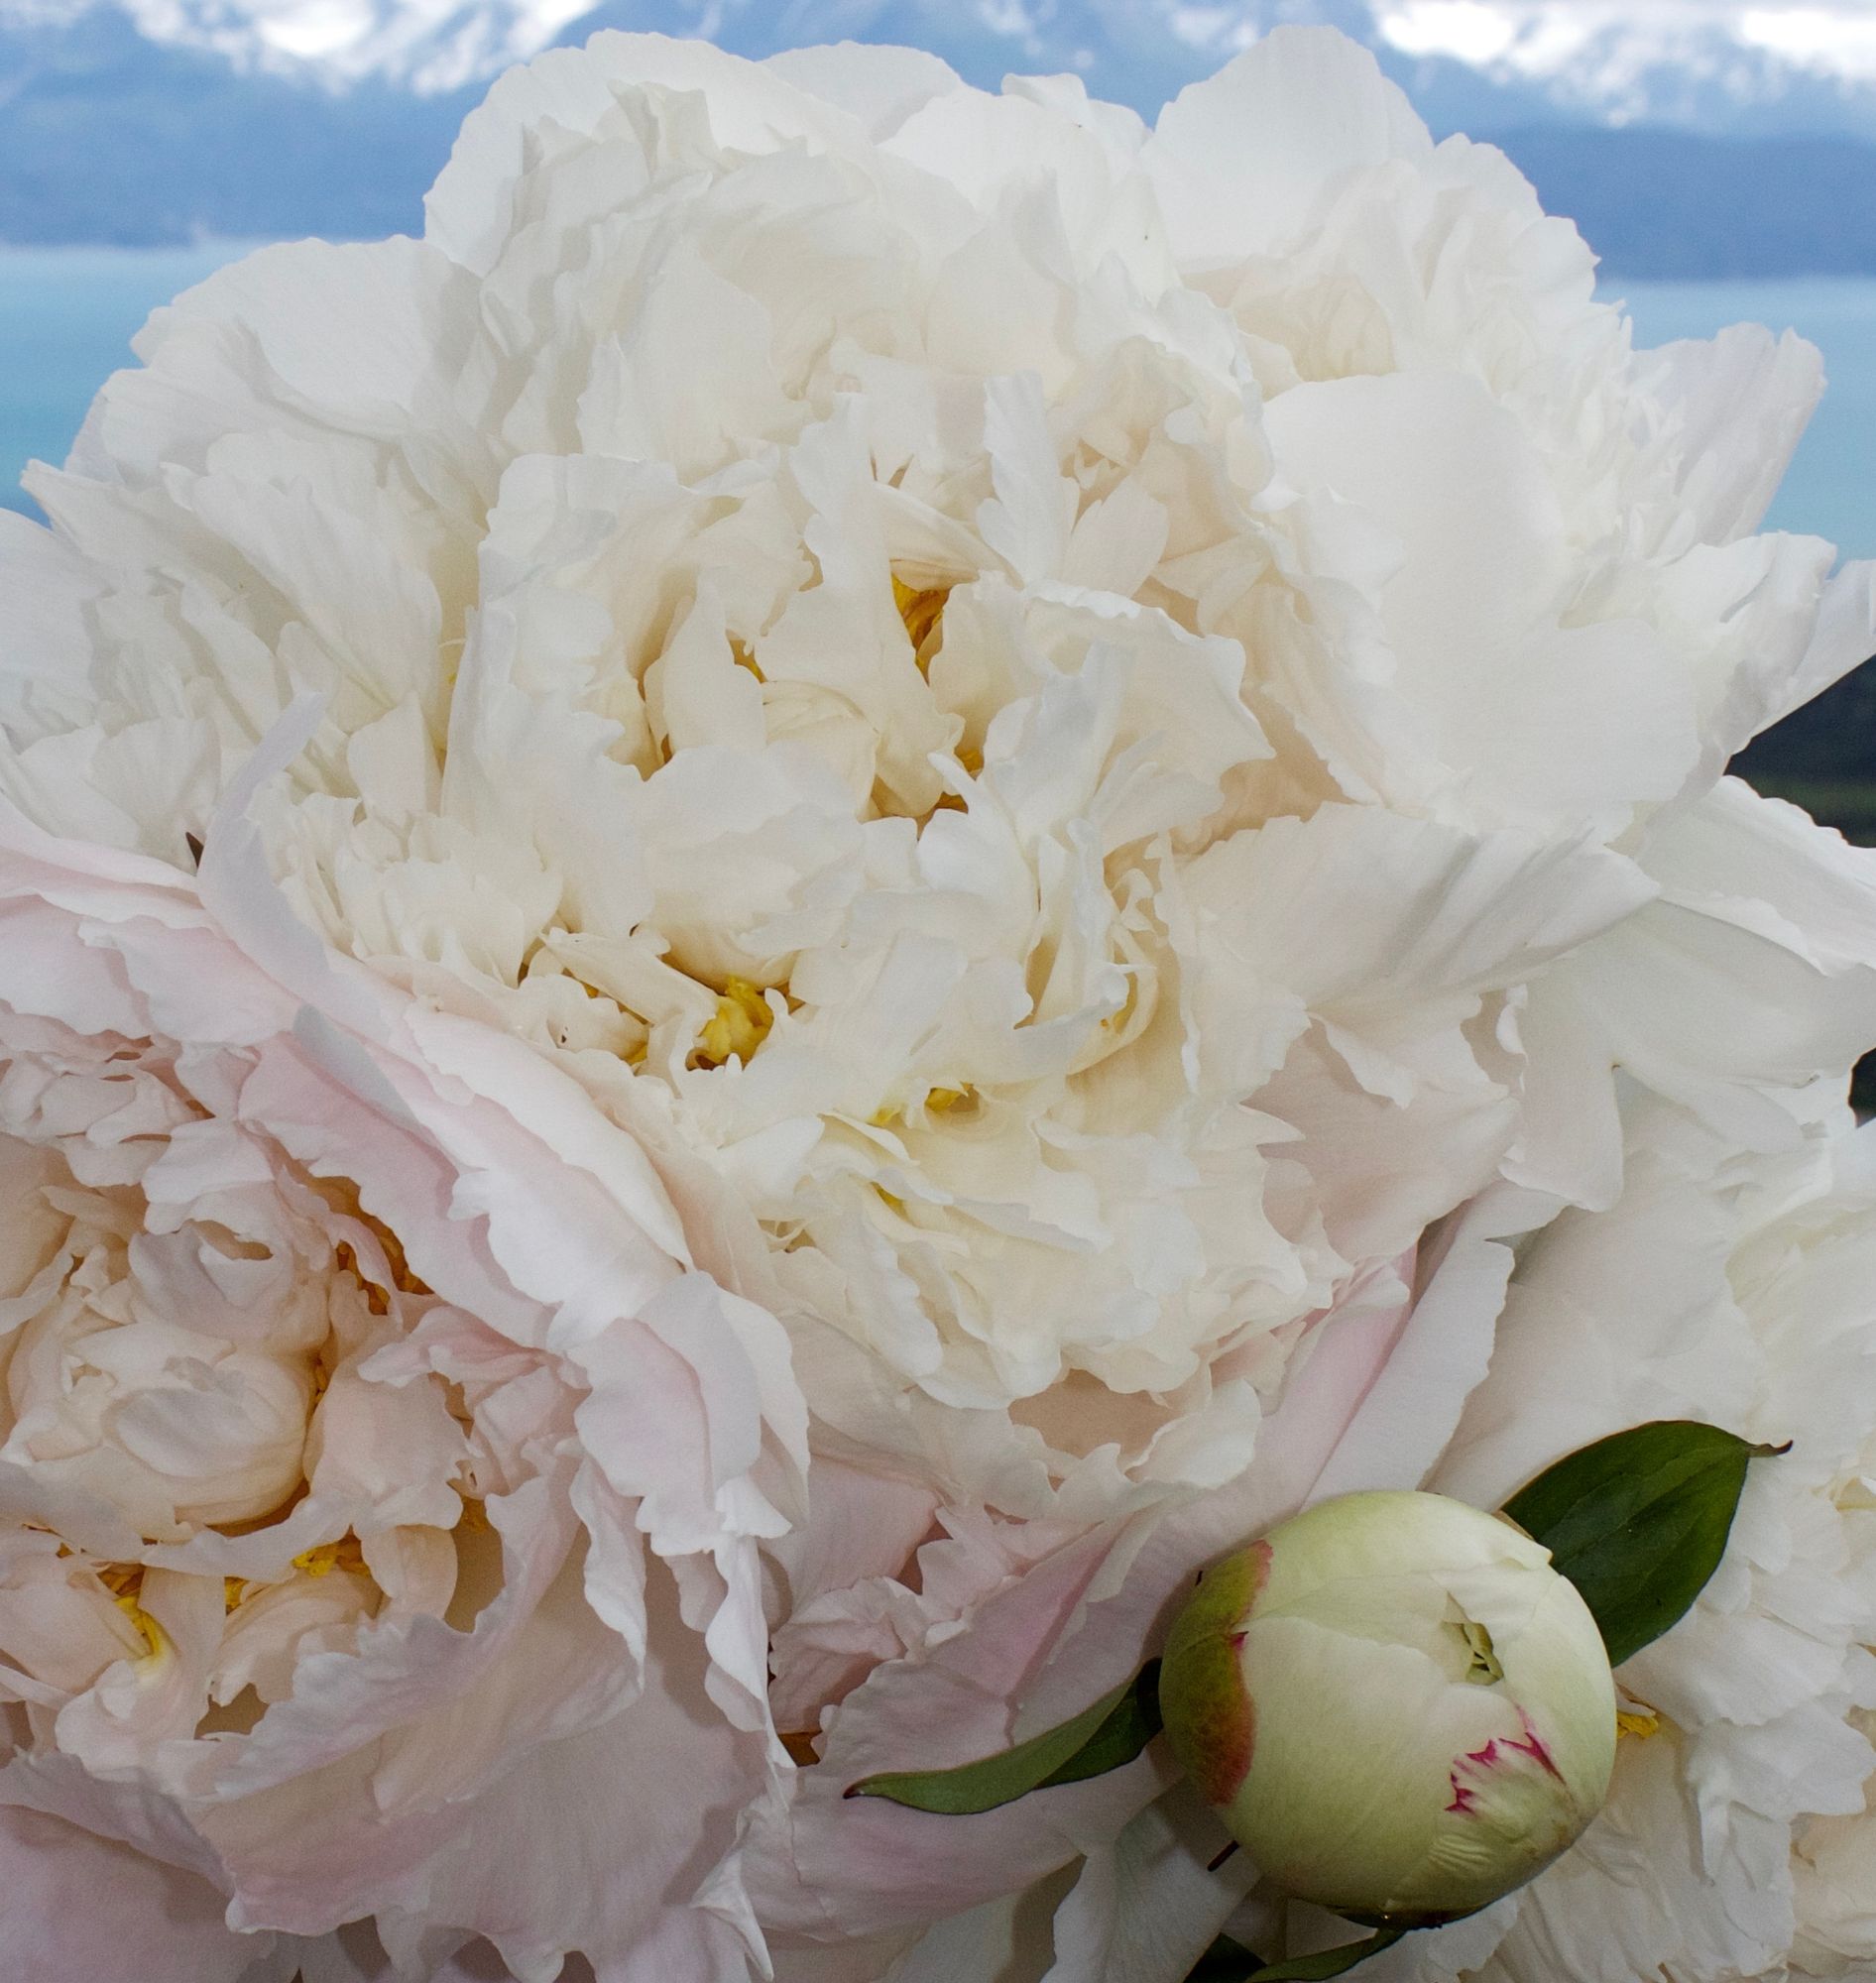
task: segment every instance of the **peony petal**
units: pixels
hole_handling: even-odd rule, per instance
[[[266,1957],[272,1936],[234,1933],[223,1924],[223,1898],[204,1882],[50,1815],[6,1805],[0,1808],[0,1926],[4,1929],[9,1973],[16,1983],[67,1983],[77,1975],[103,1983],[150,1983],[153,1978],[188,1979],[188,1983],[241,1983],[251,1965]]]

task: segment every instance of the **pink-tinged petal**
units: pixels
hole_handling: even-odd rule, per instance
[[[518,1287],[564,1310],[567,1328],[583,1335],[607,1326],[625,1301],[653,1291],[687,1255],[680,1223],[642,1149],[604,1117],[579,1085],[507,1033],[448,1012],[422,1011],[364,969],[334,955],[296,919],[269,875],[258,832],[245,813],[254,789],[298,750],[305,721],[290,712],[230,792],[213,827],[201,876],[202,896],[240,948],[330,1023],[306,1033],[309,1042],[333,1055],[342,1080],[360,1075],[360,1056],[346,1029],[385,1050],[369,1058],[365,1092],[391,1097],[430,1133],[459,1170],[453,1207],[458,1217],[486,1216],[490,1247]]]
[[[892,1575],[906,1568],[918,1544],[932,1535],[940,1497],[926,1485],[873,1474],[832,1460],[816,1458],[808,1519],[765,1549],[765,1559],[786,1580],[783,1615],[798,1614],[827,1593],[846,1590],[871,1578]]]
[[[939,1498],[928,1489],[821,1461],[814,1470],[808,1521],[764,1549],[772,1635],[769,1697],[777,1728],[801,1741],[817,1732],[822,1708],[844,1699],[880,1661],[898,1656],[915,1624],[900,1625],[918,1604],[906,1581],[918,1545],[934,1536]]]
[[[275,1805],[280,1875],[269,1891],[287,1904],[321,1878],[377,1914],[388,1950],[402,1959],[441,1926],[488,1937],[518,1977],[555,1976],[565,1951],[582,1949],[601,1983],[715,1983],[744,1974],[755,1930],[733,1870],[747,1809],[766,1792],[770,1768],[764,1736],[736,1730],[715,1712],[705,1691],[705,1664],[694,1638],[677,1627],[668,1588],[657,1590],[643,1691],[632,1704],[560,1737],[517,1749],[498,1776],[471,1798],[410,1808],[389,1824],[372,1824],[368,1785],[351,1835],[305,1825],[314,1806]],[[295,1872],[291,1863],[296,1843],[321,1855]],[[323,1789],[316,1777],[293,1789],[316,1801]],[[470,1703],[468,1726],[481,1723],[483,1703]],[[250,1815],[235,1807],[231,1825]]]
[[[78,1034],[135,1036],[141,1030],[142,1014],[120,972],[113,972],[101,958],[91,969],[70,970],[71,928],[65,916],[35,897],[12,869],[0,869],[0,885],[8,896],[0,908],[0,997],[13,1012],[55,1020]]]
[[[1412,1320],[1415,1259],[1411,1253],[1356,1280],[1334,1310],[1309,1321],[1307,1346],[1277,1408],[1259,1430],[1254,1469],[1267,1494],[1288,1498],[1299,1506],[1313,1491],[1348,1427],[1358,1417]]]
[[[401,1942],[398,1961],[386,1950],[373,1924],[366,1920],[317,1938],[280,1937],[287,1962],[279,1977],[245,1978],[242,1983],[518,1983],[513,1972],[488,1941],[453,1930]]]
[[[544,1337],[547,1319],[538,1303],[516,1292],[492,1257],[483,1224],[454,1216],[458,1171],[391,1085],[392,1074],[357,1042],[300,1014],[295,1039],[267,1056],[242,1083],[238,1107],[314,1174],[346,1178],[357,1186],[363,1207],[400,1236],[411,1268],[424,1282],[518,1343],[534,1343]]]
[[[619,1493],[641,1503],[640,1524],[670,1552],[706,1549],[720,1530],[705,1428],[703,1395],[696,1370],[678,1353],[644,1330],[628,1326],[588,1346],[585,1359],[592,1389],[576,1410],[575,1421],[581,1442]]]
[[[92,1836],[126,1846],[139,1854],[224,1893],[232,1885],[217,1853],[193,1826],[180,1804],[145,1779],[128,1777],[109,1782],[89,1774],[75,1758],[56,1753],[32,1755],[17,1750],[0,1771],[0,1805],[59,1818]]]
[[[143,1579],[136,1622],[145,1643],[133,1656],[107,1668],[92,1687],[62,1707],[56,1725],[58,1744],[106,1776],[150,1769],[167,1743],[188,1740],[208,1704],[209,1683],[222,1625],[221,1589],[210,1579],[152,1570]]]
[[[57,837],[33,822],[9,800],[0,797],[0,848],[5,849],[7,874],[48,888],[48,900],[66,905],[81,885],[84,911],[103,915],[156,913],[150,901],[167,902],[186,920],[194,892],[175,868],[144,856],[93,843]]]
[[[883,1664],[830,1715],[820,1766],[800,1776],[788,1826],[763,1836],[750,1877],[764,1923],[811,1936],[830,1929],[863,1934],[954,1914],[1047,1875],[1119,1826],[1163,1782],[1162,1767],[1150,1759],[1087,1784],[1066,1787],[976,1817],[937,1818],[878,1800],[846,1798],[850,1785],[884,1770],[948,1768],[1006,1747],[1015,1736],[1012,1708],[1082,1603],[1118,1534],[1110,1528],[1066,1545],[985,1598],[972,1614],[970,1628],[927,1649],[923,1658]],[[1091,1679],[1081,1707],[1112,1683]]]
[[[648,1627],[645,1590],[647,1570],[644,1539],[634,1520],[635,1504],[616,1490],[590,1458],[582,1462],[569,1490],[572,1504],[588,1532],[589,1546],[584,1572],[585,1596],[592,1609],[618,1635],[634,1661],[642,1663],[645,1657]]]
[[[282,1937],[282,1943],[296,1961],[299,1983],[394,1983],[394,1971],[371,1923],[359,1923],[317,1938]]]
[[[1484,1378],[1514,1257],[1501,1238],[1527,1229],[1546,1214],[1530,1195],[1501,1185],[1447,1221],[1421,1263],[1419,1290],[1400,1334],[1313,1484],[1311,1500],[1364,1489],[1418,1487],[1438,1460],[1459,1424],[1466,1399]]]
[[[235,1933],[224,1924],[224,1899],[209,1883],[122,1844],[39,1811],[0,1806],[0,1965],[10,1983],[240,1983],[247,1969],[269,1953],[273,1936]]]
[[[565,1732],[556,1722],[587,1712],[617,1701],[631,1676],[607,1670],[602,1656],[610,1641],[595,1621],[582,1633],[583,1602],[552,1623],[536,1618],[555,1585],[578,1584],[577,1567],[569,1565],[575,1526],[563,1484],[536,1480],[486,1506],[494,1532],[484,1544],[500,1565],[501,1580],[468,1631],[427,1616],[378,1624],[361,1636],[356,1654],[323,1654],[303,1663],[293,1698],[277,1705],[238,1749],[204,1756],[194,1790],[228,1803],[291,1787],[330,1765],[360,1766],[379,1813],[473,1792],[499,1774],[509,1748]],[[230,1863],[263,1863],[262,1826],[244,1811],[240,1822],[204,1821]],[[277,1862],[269,1845],[265,1863],[291,1880],[291,1849]],[[487,1588],[494,1563],[469,1567]]]
[[[414,1525],[450,1531],[461,1517],[462,1499],[448,1483],[466,1453],[466,1442],[438,1386],[418,1383],[402,1386],[369,1381],[349,1369],[335,1376],[314,1419],[304,1461],[313,1492],[352,1512],[351,1526],[359,1531]]]
[[[585,1091],[521,1041],[453,1013],[412,1009],[407,1014],[414,1042],[438,1077],[462,1083],[476,1098],[496,1106],[482,1112],[514,1132],[519,1130],[554,1151],[563,1165],[591,1175],[630,1217],[640,1243],[664,1261],[688,1259],[687,1242],[673,1207],[643,1149],[606,1119]],[[565,1275],[565,1263],[549,1263],[549,1271]]]

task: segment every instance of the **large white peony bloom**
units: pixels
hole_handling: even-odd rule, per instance
[[[1865,859],[1720,775],[1743,741],[1876,646],[1871,578],[1815,541],[1751,534],[1818,387],[1815,353],[1758,332],[1637,355],[1579,239],[1488,147],[1433,142],[1366,57],[1334,35],[1280,33],[1146,128],[1058,78],[986,96],[912,53],[843,47],[751,65],[696,45],[611,35],[508,76],[467,126],[417,242],[268,249],[155,317],[62,470],[33,475],[52,532],[0,515],[0,790],[43,831],[154,869],[182,902],[251,856],[223,934],[241,951],[338,954],[285,973],[323,1028],[364,1025],[332,982],[396,1007],[398,1046],[324,1067],[365,1108],[390,1076],[476,1111],[446,1151],[479,1179],[453,1209],[503,1219],[502,1271],[561,1319],[524,1329],[566,1446],[535,1468],[571,1549],[610,1539],[596,1472],[682,1575],[681,1624],[709,1648],[707,1739],[749,1774],[692,1858],[574,1919],[564,1890],[492,1881],[444,1820],[395,1889],[360,1867],[314,1897],[374,1917],[409,1974],[460,1929],[492,1934],[526,1983],[575,1945],[611,1980],[764,1956],[803,1978],[1176,1979],[1238,1897],[1204,1869],[1218,1841],[1146,1760],[1116,1779],[952,1827],[839,1797],[865,1768],[960,1760],[1076,1706],[1140,1663],[1196,1565],[1319,1491],[1420,1483],[1487,1366],[1511,1252],[1567,1204],[1619,1220],[1657,1119],[1769,1166],[1811,1163],[1876,1025],[1876,893]],[[365,1282],[290,1166],[304,1160],[260,1104],[210,1171],[162,1160],[54,1208],[83,1301],[37,1321],[6,1457],[216,1536],[322,1458],[304,1433],[315,1373],[361,1349],[412,1396],[456,1367],[340,1325],[316,1288]],[[588,1685],[697,1709],[697,1686],[645,1659],[631,1593],[600,1582]],[[583,1236],[588,1194],[544,1181],[566,1162],[628,1193],[656,1267]],[[531,1780],[569,1892],[606,1885],[580,1797]],[[254,1283],[247,1321],[175,1313],[183,1273]],[[794,1382],[814,1417],[809,1517],[787,1534],[795,1426]],[[41,1660],[65,1643],[48,1599],[0,1615]],[[215,1191],[239,1200],[207,1253],[187,1228]],[[261,1926],[316,1921],[287,1874]],[[236,781],[285,723],[284,772]]]
[[[1633,1057],[1540,976],[1656,891],[1632,859],[1648,820],[1742,742],[1805,652],[1828,547],[1740,537],[1816,367],[1794,344],[1632,360],[1622,318],[1590,300],[1588,256],[1492,152],[1430,144],[1356,54],[1331,38],[1285,38],[1171,108],[1157,134],[1056,82],[987,99],[924,58],[852,48],[752,66],[691,45],[611,36],[508,77],[466,129],[419,244],[269,250],[161,312],[62,471],[33,480],[61,535],[8,532],[33,631],[13,645],[11,792],[44,822],[180,863],[224,782],[296,687],[326,696],[324,725],[263,813],[275,874],[333,944],[554,1053],[668,1163],[698,1166],[765,1253],[763,1292],[815,1341],[816,1409],[855,1448],[903,1456],[1013,1514],[1099,1512],[1236,1474],[1311,1317],[1512,1160],[1545,1186],[1582,1182],[1610,1059]],[[1527,1078],[1523,1030],[1550,1050]]]

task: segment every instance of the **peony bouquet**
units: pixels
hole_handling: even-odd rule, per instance
[[[1821,385],[1816,352],[1755,329],[1640,353],[1581,243],[1493,149],[1431,138],[1366,56],[1333,33],[1280,31],[1145,127],[1059,77],[978,93],[924,55],[850,45],[750,64],[700,45],[610,34],[507,75],[467,124],[414,241],[264,249],[157,313],[60,469],[30,476],[52,527],[0,520],[0,1973],[13,1983],[1157,1983],[1333,1973],[1365,1920],[1373,1983],[1700,1983],[1876,1973],[1876,1150],[1843,1099],[1876,1029],[1876,860],[1724,774],[1743,743],[1876,649],[1876,584],[1817,540],[1752,533]]]

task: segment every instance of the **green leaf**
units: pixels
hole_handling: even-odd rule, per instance
[[[1394,1945],[1410,1930],[1403,1927],[1383,1927],[1365,1940],[1259,1968],[1250,1973],[1244,1983],[1325,1983],[1325,1979],[1340,1978],[1365,1959]]]
[[[1555,1567],[1578,1586],[1601,1630],[1610,1662],[1617,1666],[1666,1632],[1686,1613],[1720,1564],[1751,1459],[1790,1451],[1788,1447],[1755,1446],[1719,1428],[1695,1422],[1673,1421],[1650,1424],[1608,1437],[1557,1462],[1506,1503],[1503,1513],[1551,1550]]]
[[[973,1814],[996,1808],[1036,1790],[1082,1781],[1118,1768],[1137,1757],[1161,1727],[1157,1686],[1159,1665],[1157,1661],[1071,1720],[998,1754],[948,1770],[880,1774],[852,1785],[845,1795],[876,1797],[935,1814]]]
[[[1037,1787],[1048,1788],[1082,1781],[1114,1771],[1132,1761],[1162,1729],[1158,1692],[1159,1660],[1150,1661],[1124,1690],[1091,1738]]]

